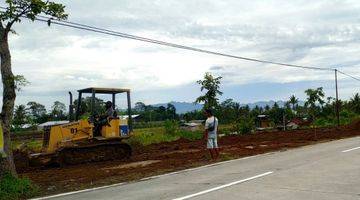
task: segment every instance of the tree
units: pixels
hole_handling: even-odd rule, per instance
[[[39,103],[32,101],[27,103],[28,109],[29,111],[30,109],[30,114],[32,117],[36,119],[37,118],[41,117],[42,115],[46,114],[46,110],[45,106]]]
[[[236,102],[233,101],[233,99],[226,99],[226,100],[222,102],[217,110],[217,111],[216,115],[223,120],[222,121],[222,122],[227,123],[234,122],[239,116],[240,115],[239,112],[240,105]]]
[[[81,104],[79,109],[79,113],[80,115],[84,115],[86,116],[90,114],[91,112],[91,107],[92,97],[88,97],[84,98],[81,98]],[[99,98],[95,97],[94,102],[94,114],[100,114],[105,112],[105,104],[104,100],[103,100]],[[78,99],[74,100],[74,104],[76,107],[78,100]]]
[[[201,85],[201,91],[206,90],[207,90],[205,94],[201,96],[196,99],[195,103],[204,103],[204,108],[214,108],[218,106],[218,100],[217,96],[224,94],[219,90],[220,86],[220,81],[222,78],[221,76],[217,77],[214,77],[211,73],[207,72],[206,72],[204,76],[204,80],[198,80],[197,83]]]
[[[60,120],[65,118],[66,107],[65,104],[58,101],[55,101],[52,107],[52,109],[51,114],[53,119],[55,119]]]
[[[266,112],[270,110],[271,109],[269,105],[266,105],[264,109],[265,109]]]
[[[47,115],[47,112],[45,106],[39,103],[32,101],[27,103],[27,109],[29,112],[29,118],[31,122],[32,123],[37,124],[45,122],[48,120],[49,120],[49,115]]]
[[[298,98],[295,97],[295,95],[292,95],[289,100],[288,102],[292,105],[292,109],[294,112],[299,101]]]
[[[14,116],[12,124],[16,127],[20,127],[26,123],[27,122],[26,118],[27,118],[26,112],[26,108],[25,105],[21,105],[23,104],[19,105],[15,107]]]
[[[275,102],[273,106],[268,112],[269,113],[269,117],[274,124],[279,125],[277,124],[282,124],[283,120],[284,110],[284,108],[280,108],[278,104],[278,103]]]
[[[3,133],[4,147],[4,155],[0,155],[0,177],[9,172],[16,177],[16,172],[10,145],[10,125],[13,117],[14,105],[16,97],[16,76],[13,75],[11,64],[11,55],[9,47],[8,38],[10,32],[15,32],[12,28],[13,24],[17,22],[21,22],[21,18],[24,17],[34,21],[39,14],[42,14],[59,19],[66,19],[67,15],[64,11],[65,6],[50,1],[36,0],[6,0],[7,7],[6,10],[0,13],[0,48],[1,68],[1,72],[3,87],[3,103],[1,112],[0,123],[2,130],[0,134]],[[50,21],[48,21],[48,25],[50,25]]]
[[[134,107],[135,111],[140,112],[144,112],[146,107],[146,105],[142,102],[136,102],[135,105],[135,109]]]
[[[325,94],[322,87],[320,87],[316,89],[307,89],[305,92],[307,96],[308,96],[306,101],[305,104],[306,107],[309,107],[309,113],[312,119],[313,121],[319,112],[320,110],[317,105],[318,104],[322,105],[320,106],[322,107],[325,102],[323,99],[325,96]]]
[[[167,118],[174,119],[176,118],[176,109],[174,105],[170,103],[168,103],[167,106],[166,110],[167,114]]]
[[[357,93],[350,99],[349,104],[352,110],[356,113],[360,114],[360,97],[359,93]]]

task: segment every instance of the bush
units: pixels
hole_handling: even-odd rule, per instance
[[[340,113],[340,124],[342,125],[346,125],[351,123],[352,121],[358,117],[356,114],[356,113],[346,110],[342,110]]]
[[[0,200],[10,200],[27,199],[33,197],[38,194],[39,194],[39,188],[35,185],[33,185],[29,179],[25,178],[16,178],[14,177],[10,174],[5,174],[1,180],[0,181]]]
[[[219,127],[218,134],[218,135],[222,134],[227,135],[231,135],[234,131],[234,130],[233,126],[228,126],[230,127],[223,127],[225,128]]]
[[[176,134],[178,136],[181,138],[182,138],[194,141],[194,140],[198,140],[202,138],[203,137],[203,133],[200,131],[194,131],[182,130],[178,130]]]
[[[254,121],[250,118],[240,118],[233,126],[233,131],[234,131],[241,134],[247,134],[251,133],[254,128]]]
[[[321,117],[323,118],[317,118],[312,124],[313,126],[320,127],[327,127],[334,126],[335,124],[335,123],[334,119],[329,119],[325,118]]]
[[[166,134],[175,135],[179,128],[179,125],[177,121],[173,120],[166,120],[164,124],[165,132]]]

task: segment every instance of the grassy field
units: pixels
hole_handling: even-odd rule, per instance
[[[165,142],[169,142],[174,141],[181,138],[192,140],[201,139],[202,135],[201,131],[197,130],[192,132],[192,131],[183,130],[179,129],[176,130],[172,133],[167,133],[165,128],[163,127],[154,127],[156,128],[151,128],[135,129],[133,135],[134,136],[127,140],[130,144],[146,146],[151,144]]]

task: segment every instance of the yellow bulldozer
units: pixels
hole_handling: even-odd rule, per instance
[[[78,90],[78,96],[77,105],[74,106],[71,92],[69,92],[70,96],[69,117],[69,122],[64,124],[48,126],[44,128],[42,151],[39,153],[30,154],[28,162],[32,165],[55,163],[60,165],[75,164],[98,161],[121,159],[125,159],[131,157],[131,147],[122,140],[130,137],[132,132],[131,104],[130,97],[130,89],[106,88],[92,88]],[[127,97],[127,117],[121,118],[114,116],[105,118],[106,124],[97,129],[96,127],[100,119],[95,108],[95,104],[96,94],[108,95],[112,95],[112,106],[115,111],[115,100],[116,94],[126,93]],[[90,116],[85,119],[80,119],[83,94],[91,94]],[[76,106],[74,113],[74,108]]]

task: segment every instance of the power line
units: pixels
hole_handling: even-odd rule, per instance
[[[168,42],[153,39],[124,33],[96,27],[83,24],[55,19],[48,17],[42,16],[38,16],[35,20],[58,25],[63,26],[71,27],[72,28],[90,31],[119,37],[136,40],[150,43],[182,49],[193,51],[210,54],[220,56],[233,58],[238,59],[255,62],[284,66],[289,67],[306,69],[319,70],[331,71],[335,69],[329,68],[324,68],[298,65],[271,61],[251,58],[233,55],[219,52],[202,49]],[[5,8],[0,6],[1,9],[7,9]],[[24,16],[20,16],[24,18],[29,18]]]
[[[359,81],[360,81],[360,78],[358,78],[349,74],[346,73],[339,70],[337,70],[338,72],[353,79]]]
[[[310,69],[315,70],[327,70],[325,71],[333,70],[335,69],[330,68],[325,68],[305,66],[291,64],[269,61],[250,58],[222,53],[220,52],[212,51],[196,48],[178,44],[161,41],[148,38],[142,37],[137,36],[124,33],[112,31],[104,29],[98,28],[93,28],[92,26],[82,25],[77,25],[77,23],[71,23],[60,21],[51,21],[51,23],[59,25],[66,26],[74,28],[79,29],[101,33],[116,36],[146,42],[166,46],[177,48],[194,51],[204,53],[227,57],[244,60],[255,62],[259,62],[261,63],[278,65],[296,68]],[[35,20],[39,20],[38,21],[48,22],[48,20],[38,19]]]

